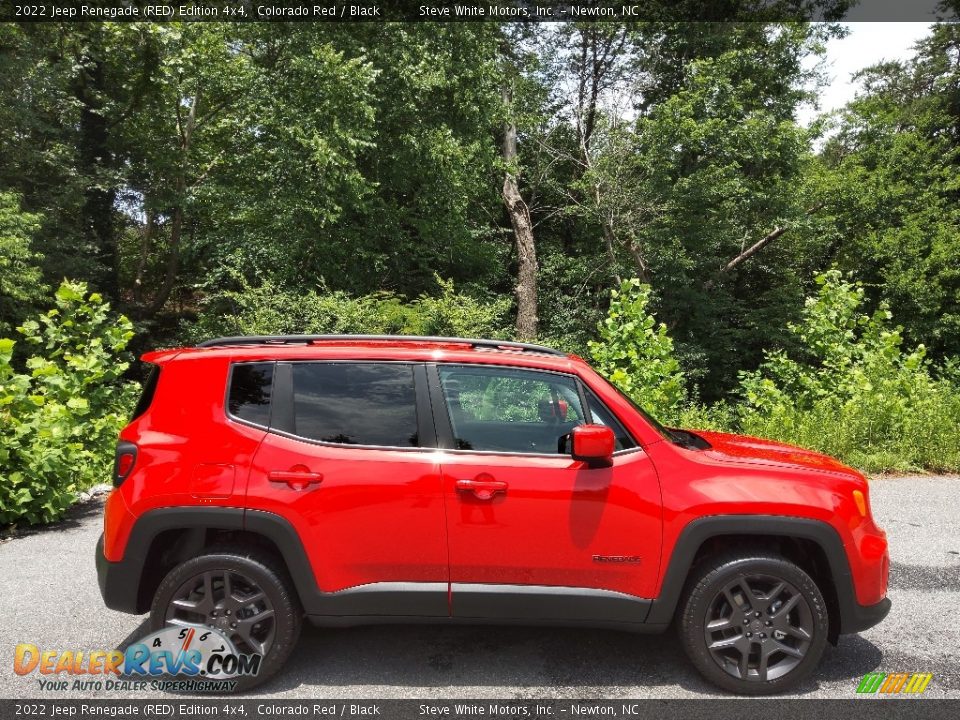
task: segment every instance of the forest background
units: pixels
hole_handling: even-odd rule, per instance
[[[664,422],[771,437],[829,452],[866,471],[960,470],[960,73],[960,26],[933,24],[908,58],[862,69],[861,90],[845,107],[804,124],[797,119],[825,84],[824,47],[844,26],[826,23],[447,24],[199,23],[0,24],[0,338],[0,501],[0,524],[55,520],[82,489],[108,478],[115,439],[138,393],[139,352],[219,335],[345,332],[433,334],[534,340],[581,354]]]

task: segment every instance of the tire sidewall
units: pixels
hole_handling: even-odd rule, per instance
[[[229,570],[246,576],[263,590],[274,609],[275,634],[272,646],[261,662],[260,670],[256,676],[236,678],[237,684],[233,692],[245,690],[261,684],[277,673],[287,660],[298,640],[302,623],[302,612],[288,582],[263,558],[239,552],[222,551],[209,553],[186,561],[172,569],[164,578],[154,595],[149,618],[151,631],[157,631],[166,626],[166,611],[175,593],[189,578],[208,571]]]
[[[752,695],[765,695],[785,692],[804,680],[817,666],[825,648],[829,629],[829,616],[823,596],[813,579],[799,567],[784,559],[755,555],[725,561],[713,566],[700,575],[700,579],[692,584],[686,596],[679,626],[682,643],[688,656],[703,676],[715,684],[734,693]],[[707,610],[721,588],[735,578],[754,574],[769,575],[786,581],[800,591],[810,608],[814,624],[813,637],[804,657],[796,667],[780,678],[766,681],[745,681],[731,676],[717,664],[707,648],[704,632]]]

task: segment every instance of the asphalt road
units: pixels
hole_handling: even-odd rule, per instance
[[[717,696],[713,689],[693,671],[672,635],[648,636],[605,631],[485,627],[384,626],[334,630],[307,629],[288,666],[273,680],[255,691],[255,696],[283,698],[486,698],[509,699],[562,698],[672,698]],[[933,672],[926,696],[960,698],[960,477],[906,477],[872,482],[872,506],[879,523],[888,531],[892,558],[890,594],[894,608],[885,622],[859,635],[842,637],[838,648],[829,647],[817,672],[796,694],[805,698],[850,698],[863,674],[873,671]],[[93,551],[101,526],[101,505],[95,501],[77,508],[68,520],[56,526],[0,542],[0,698],[83,697],[81,692],[41,693],[35,675],[20,677],[12,672],[15,644],[28,641],[46,649],[110,649],[143,634],[144,619],[104,610],[97,587]],[[88,697],[119,697],[91,692]]]

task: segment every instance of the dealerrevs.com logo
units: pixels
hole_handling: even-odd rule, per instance
[[[864,676],[857,688],[856,693],[873,694],[879,693],[888,694],[920,694],[924,692],[933,677],[932,673],[893,673],[873,672]]]
[[[129,691],[134,690],[171,690],[193,692],[233,690],[239,677],[257,675],[263,659],[261,654],[240,654],[230,640],[217,630],[203,626],[165,627],[122,650],[94,651],[66,650],[42,650],[32,643],[17,644],[14,659],[14,672],[22,677],[37,673],[39,690],[56,691],[83,690]]]

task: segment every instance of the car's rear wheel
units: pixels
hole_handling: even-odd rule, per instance
[[[822,594],[813,579],[800,567],[784,558],[764,553],[744,553],[722,557],[701,567],[691,580],[681,606],[680,632],[685,650],[699,671],[709,680],[723,688],[741,694],[759,695],[783,692],[797,685],[816,667],[824,650],[829,628],[829,617]]]
[[[212,549],[173,568],[164,578],[155,594],[151,609],[151,625],[154,631],[167,626],[204,626],[214,628],[227,637],[240,654],[261,654],[262,660],[257,675],[238,677],[236,690],[247,689],[263,683],[279,670],[288,658],[299,637],[302,623],[302,611],[286,572],[274,556],[255,548],[225,546]]]

